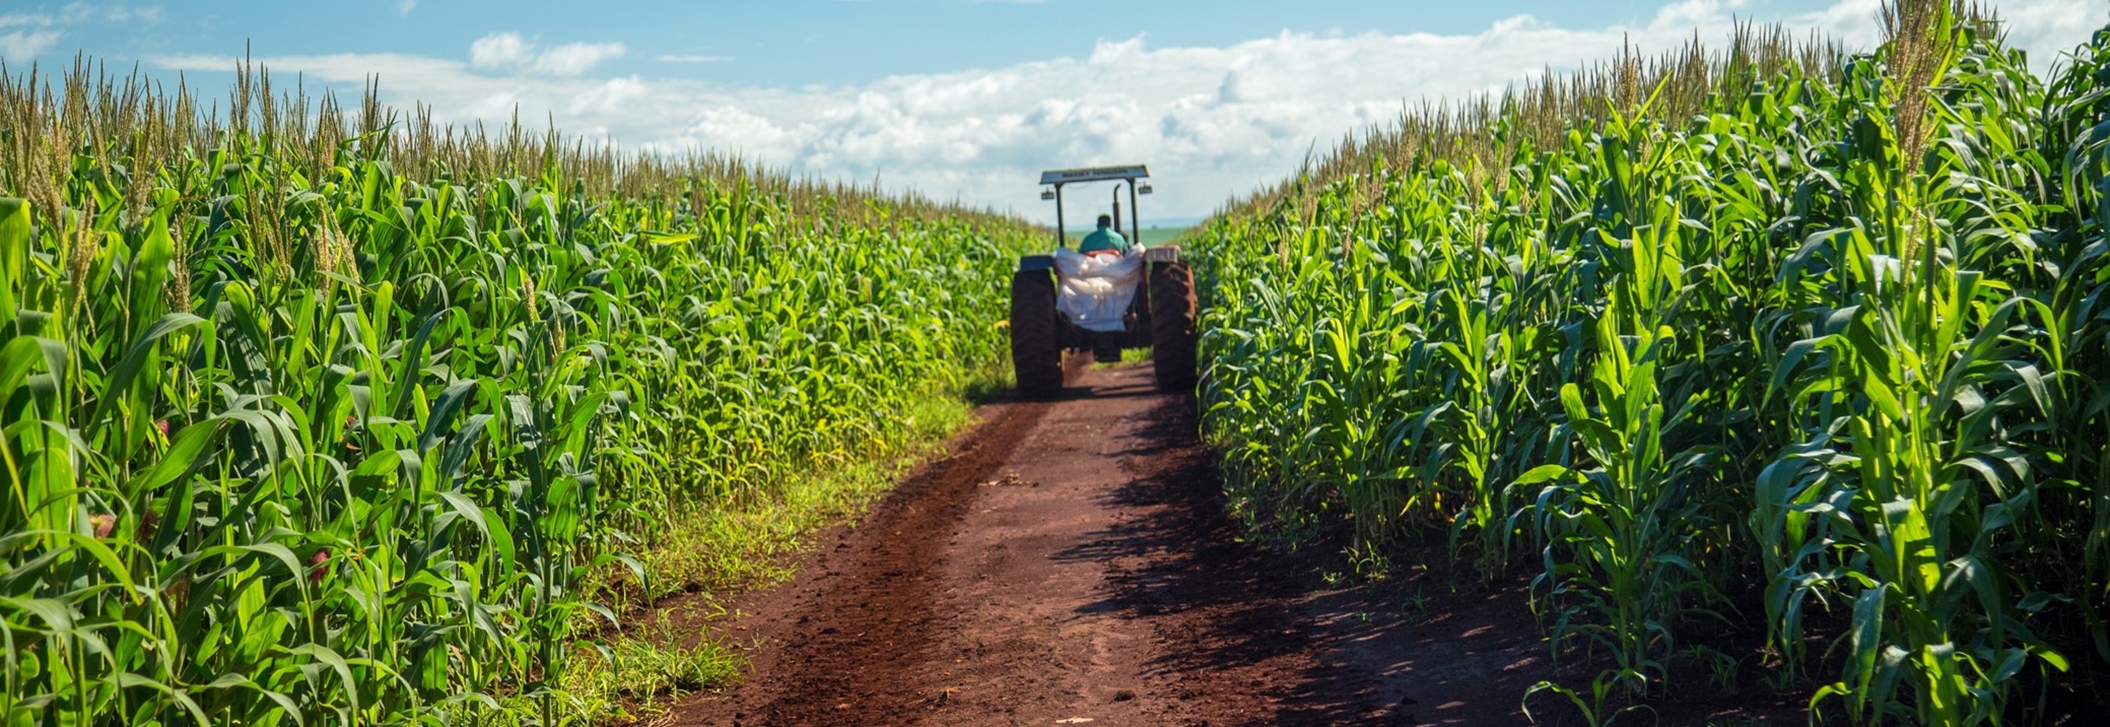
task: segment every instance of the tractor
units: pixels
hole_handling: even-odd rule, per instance
[[[1196,303],[1192,273],[1176,246],[1143,248],[1136,210],[1136,196],[1151,194],[1147,167],[1140,165],[1048,170],[1041,175],[1042,199],[1056,202],[1056,249],[1050,254],[1022,256],[1012,280],[1009,328],[1017,388],[1025,397],[1044,398],[1060,393],[1064,384],[1063,356],[1090,352],[1098,362],[1118,362],[1124,349],[1150,347],[1157,386],[1163,391],[1192,391],[1196,381]],[[1064,234],[1063,192],[1066,185],[1113,181],[1112,220],[1114,231],[1121,232],[1121,192],[1127,188],[1129,217],[1126,234],[1133,246],[1127,254],[1086,255],[1069,250]]]

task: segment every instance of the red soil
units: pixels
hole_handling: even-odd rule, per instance
[[[683,702],[665,720],[680,725],[979,725],[1520,724],[1523,689],[1551,672],[1522,594],[1505,590],[1431,595],[1426,612],[1405,613],[1397,596],[1356,588],[1327,588],[1318,573],[1337,554],[1282,554],[1243,543],[1224,514],[1222,487],[1196,437],[1192,397],[1157,393],[1146,366],[1075,372],[1068,397],[1056,401],[996,404],[984,410],[985,424],[953,445],[954,454],[909,476],[860,525],[840,531],[791,584],[751,597],[710,627],[720,638],[749,645],[752,670],[745,684]]]

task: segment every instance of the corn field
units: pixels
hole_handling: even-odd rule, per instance
[[[753,496],[806,469],[894,455],[919,429],[902,418],[926,397],[952,396],[1005,361],[1001,278],[1032,231],[1015,221],[875,190],[790,181],[724,158],[631,156],[520,129],[436,128],[426,112],[392,113],[373,98],[350,110],[246,70],[225,100],[104,73],[84,63],[59,77],[20,68],[0,70],[0,392],[5,495],[0,497],[0,720],[10,725],[171,724],[567,723],[590,717],[567,686],[576,651],[616,616],[603,597],[653,578],[635,558],[667,519]]]
[[[1864,55],[1750,26],[1716,52],[1693,46],[1654,59],[1635,56],[1456,107],[1424,107],[1345,145],[1280,186],[1229,208],[1187,242],[1204,295],[1204,434],[1220,451],[1237,510],[1264,527],[1341,511],[1365,544],[1419,533],[1447,536],[1451,552],[1489,575],[1524,572],[1558,658],[1596,665],[1593,685],[1541,684],[1536,697],[1570,701],[1595,723],[1638,709],[1715,660],[1740,660],[1688,637],[1746,623],[1765,623],[1765,668],[1816,680],[1807,697],[1819,720],[1956,725],[2017,721],[2055,674],[2110,670],[2110,240],[2110,28],[2039,76],[1980,13],[1956,3],[1920,2],[1886,6],[1887,43]]]

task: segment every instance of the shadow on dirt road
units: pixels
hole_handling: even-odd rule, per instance
[[[1147,365],[1073,371],[1072,389],[1055,401],[999,403],[984,409],[985,424],[953,445],[954,454],[916,471],[856,527],[840,530],[805,564],[797,581],[738,603],[739,616],[711,624],[712,632],[750,645],[751,675],[745,684],[680,704],[666,723],[704,725],[1156,725],[1517,724],[1516,699],[1544,668],[1532,659],[1544,649],[1517,599],[1451,621],[1404,618],[1392,598],[1364,590],[1327,588],[1318,573],[1336,553],[1283,554],[1246,544],[1225,514],[1222,486],[1196,436],[1193,398],[1156,392]]]

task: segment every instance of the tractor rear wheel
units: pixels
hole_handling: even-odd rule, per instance
[[[1128,348],[1140,348],[1152,346],[1152,332],[1150,317],[1149,286],[1146,282],[1138,286],[1128,314],[1125,318],[1127,329],[1124,346]]]
[[[1148,279],[1154,368],[1158,387],[1164,391],[1193,391],[1197,378],[1197,301],[1194,293],[1192,272],[1187,262],[1158,262],[1152,265]]]
[[[1047,270],[1015,271],[1012,281],[1009,329],[1011,340],[1011,353],[1018,391],[1026,397],[1046,397],[1058,393],[1063,385],[1060,344],[1058,340],[1054,281]]]

